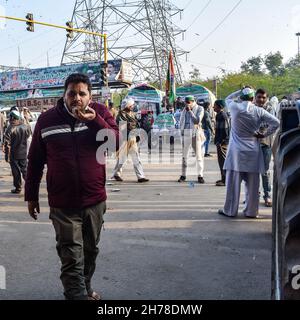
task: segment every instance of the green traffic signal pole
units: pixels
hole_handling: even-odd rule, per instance
[[[77,32],[78,33],[83,33],[98,36],[104,39],[104,62],[107,66],[108,58],[108,53],[107,38],[107,34],[103,34],[96,32],[85,30],[83,29],[71,28],[67,26],[64,26],[53,24],[43,22],[32,20],[22,18],[7,16],[0,16],[0,18],[5,19],[18,21],[35,24],[40,25],[57,28],[64,29],[67,31]],[[108,81],[107,80],[104,87],[108,88]],[[106,99],[106,106],[108,106],[108,102]]]

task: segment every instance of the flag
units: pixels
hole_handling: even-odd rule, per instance
[[[169,56],[168,67],[166,83],[166,97],[168,97],[169,103],[171,105],[175,103],[176,97],[175,75],[174,68],[172,52],[173,51],[170,51]]]

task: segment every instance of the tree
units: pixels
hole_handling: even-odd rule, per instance
[[[264,62],[267,68],[267,69],[272,76],[275,76],[282,75],[284,72],[283,57],[279,51],[275,53],[270,53],[265,57]]]
[[[288,69],[300,68],[300,58],[298,56],[297,54],[297,56],[292,58],[285,64],[285,68]]]
[[[193,65],[190,66],[193,68],[192,71],[189,72],[190,78],[190,79],[195,81],[200,80],[200,74],[201,76],[200,70]]]
[[[264,62],[262,57],[259,55],[260,56],[250,58],[245,62],[242,63],[241,68],[242,72],[244,72],[252,74],[261,74],[263,73],[262,69],[263,63]]]

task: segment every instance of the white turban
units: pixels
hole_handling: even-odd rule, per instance
[[[132,98],[128,98],[130,99],[126,99],[122,101],[121,105],[121,109],[123,110],[128,107],[133,106],[135,102]]]

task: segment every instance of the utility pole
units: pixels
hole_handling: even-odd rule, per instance
[[[299,32],[297,33],[296,34],[296,35],[298,39],[298,60],[300,60],[300,32]]]
[[[218,81],[216,77],[213,81],[213,87],[214,93],[217,99],[217,97],[218,91],[217,93],[218,89]]]
[[[50,67],[49,57],[48,50],[47,53],[47,67]]]
[[[18,45],[18,68],[22,68],[22,64],[20,51],[20,47]]]

